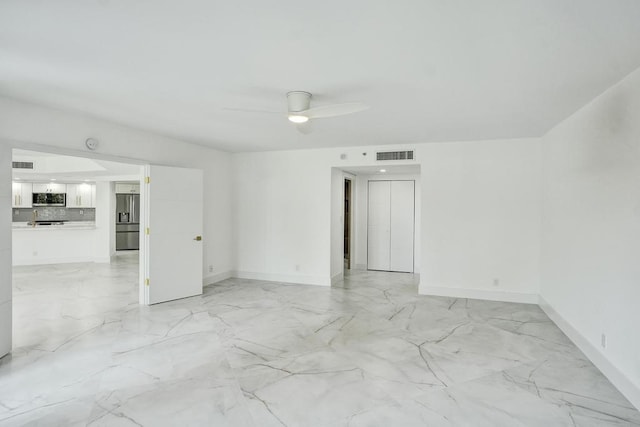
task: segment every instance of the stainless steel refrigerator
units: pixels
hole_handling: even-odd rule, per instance
[[[140,196],[139,194],[116,194],[116,250],[135,250],[139,249]]]

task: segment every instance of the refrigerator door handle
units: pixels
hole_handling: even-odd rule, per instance
[[[131,208],[132,216],[131,220],[135,222],[137,222],[136,219],[136,211],[135,200],[134,196],[130,196],[131,198]]]

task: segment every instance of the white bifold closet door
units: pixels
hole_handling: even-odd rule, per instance
[[[403,272],[414,272],[414,211],[415,207],[414,196],[415,183],[412,179],[407,181],[369,181],[368,214],[368,269]]]

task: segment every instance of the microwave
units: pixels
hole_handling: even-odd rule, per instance
[[[34,207],[43,206],[47,206],[66,207],[66,193],[33,193],[32,204]]]

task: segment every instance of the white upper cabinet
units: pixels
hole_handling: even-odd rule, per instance
[[[33,185],[30,183],[12,182],[12,207],[17,208],[28,208],[32,207],[32,191]]]
[[[51,182],[49,183],[33,183],[33,193],[66,193],[66,189],[67,185],[66,184],[56,183]]]
[[[140,192],[140,184],[138,183],[116,183],[115,186],[115,192],[118,193],[124,193],[139,194]]]
[[[82,183],[80,184],[66,184],[66,206],[72,208],[84,208],[95,207],[95,184]]]

